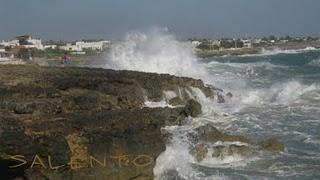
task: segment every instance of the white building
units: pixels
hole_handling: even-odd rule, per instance
[[[260,39],[253,39],[253,43],[258,44],[262,42],[264,40]]]
[[[57,47],[57,45],[44,45],[44,49],[56,49]]]
[[[19,40],[15,40],[7,41],[2,40],[2,42],[0,44],[1,45],[5,47],[12,47],[19,46]]]
[[[191,42],[192,46],[195,47],[199,46],[201,43],[200,41],[194,40],[192,41]]]
[[[35,48],[41,50],[45,49],[44,48],[43,44],[42,43],[41,39],[33,39],[31,38],[26,41],[30,44],[26,45],[22,45],[26,48]]]
[[[67,51],[82,51],[82,48],[80,46],[74,45],[71,43],[67,43],[66,45],[62,46],[59,47],[59,49]]]
[[[28,35],[23,35],[25,36],[20,36],[16,37],[16,40],[8,41],[7,42],[3,41],[0,45],[4,45],[5,47],[9,47],[22,46],[26,48],[34,48],[42,50],[44,49],[44,45],[43,47],[41,39],[33,39],[32,36]]]
[[[80,42],[76,42],[76,46],[78,46],[82,48],[83,49],[88,49],[102,51],[106,46],[107,48],[110,43],[109,41],[100,41],[90,42],[78,41]]]
[[[59,48],[66,51],[77,51],[79,52],[84,50],[87,49],[98,51],[101,51],[110,45],[110,41],[99,41],[89,42],[81,41],[77,41],[75,44],[69,43],[63,46],[60,46]]]
[[[220,47],[221,45],[221,40],[212,40],[210,41],[211,45]]]
[[[242,39],[244,40],[241,40],[243,44],[243,47],[247,48],[251,48],[252,47],[252,43],[251,40],[247,39]]]

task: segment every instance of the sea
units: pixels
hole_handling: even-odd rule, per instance
[[[172,138],[168,143],[165,151],[160,154],[156,161],[156,165],[154,169],[155,179],[161,180],[172,179],[184,180],[238,179],[320,179],[320,50],[311,47],[299,50],[265,50],[258,54],[251,55],[198,58],[193,53],[193,48],[189,43],[180,41],[173,35],[162,29],[152,29],[147,32],[131,32],[120,43],[116,44],[106,58],[105,68],[122,69],[160,73],[166,73],[178,76],[185,76],[203,80],[207,84],[223,90],[223,93],[231,92],[234,96],[221,105],[214,100],[207,98],[196,88],[190,93],[202,104],[203,112],[199,117],[191,119],[185,125],[166,127],[172,134]],[[260,153],[251,157],[243,157],[235,155],[221,159],[208,155],[204,160],[197,162],[188,150],[192,144],[187,137],[187,133],[207,123],[212,124],[220,130],[229,134],[246,136],[251,142],[256,143],[268,138],[276,138],[286,146],[285,151],[280,153]],[[161,102],[146,102],[146,106],[154,107],[159,106],[168,106],[165,99]]]

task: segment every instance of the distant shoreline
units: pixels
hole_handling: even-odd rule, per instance
[[[264,46],[248,48],[238,48],[230,49],[210,50],[205,50],[195,49],[195,53],[197,57],[204,58],[212,57],[231,56],[251,55],[258,54],[256,55],[263,54],[263,51],[272,51],[277,50],[281,51],[292,50],[304,50],[308,48],[312,49],[312,48],[316,49],[320,49],[320,41],[312,41],[310,42],[296,42],[280,43],[276,43],[272,45],[268,46]]]

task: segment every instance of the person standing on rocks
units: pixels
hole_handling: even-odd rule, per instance
[[[70,57],[69,57],[66,55],[65,54],[62,58],[62,64],[65,65],[69,65],[71,60]]]

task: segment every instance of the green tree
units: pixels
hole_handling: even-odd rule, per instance
[[[278,39],[273,35],[270,35],[269,38],[269,40],[274,40],[274,41]]]
[[[232,40],[224,39],[222,40],[221,41],[221,47],[228,49],[230,48],[234,48],[235,46],[235,42]]]
[[[244,47],[244,43],[239,39],[238,38],[235,42],[236,44],[234,45],[238,48],[243,48]]]
[[[196,47],[197,48],[203,50],[210,50],[210,45],[208,43],[202,42],[201,44]]]

